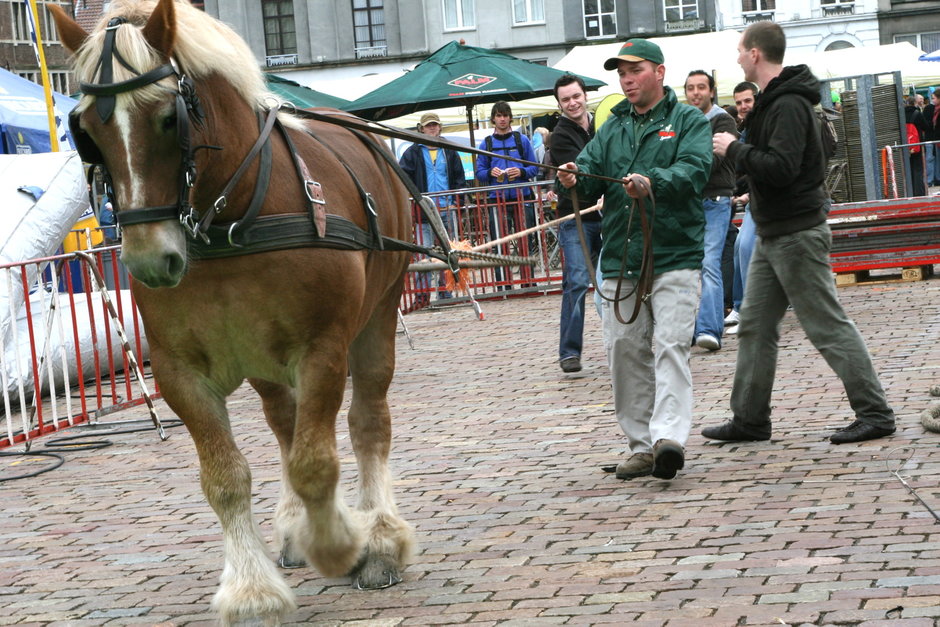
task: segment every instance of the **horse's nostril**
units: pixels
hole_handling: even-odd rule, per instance
[[[178,277],[182,275],[185,269],[185,260],[183,256],[175,253],[166,255],[166,267],[167,275],[171,277]]]

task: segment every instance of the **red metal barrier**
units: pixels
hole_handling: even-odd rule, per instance
[[[0,325],[0,386],[3,402],[0,424],[0,448],[28,441],[73,425],[98,422],[101,417],[148,401],[146,386],[133,375],[134,356],[142,357],[147,354],[146,341],[130,290],[127,273],[117,259],[118,247],[109,247],[9,264],[0,265],[0,291],[3,319]],[[117,325],[124,327],[133,355],[124,352]],[[108,294],[107,300],[94,277],[96,269]],[[158,390],[150,390],[150,396],[158,395]]]
[[[547,195],[552,183],[542,182],[426,194],[434,201],[444,206],[439,208],[453,241],[463,241],[474,247],[523,231],[526,227],[540,226],[554,218],[554,204]],[[469,271],[469,286],[474,298],[480,299],[557,291],[561,286],[561,254],[557,239],[557,228],[550,227],[500,245],[489,252],[532,259],[533,265],[476,268]],[[426,306],[432,302],[444,304],[467,300],[468,296],[457,293],[445,294],[441,272],[410,272],[406,280],[401,309],[406,312]],[[425,218],[414,206],[415,242],[422,243],[429,233]],[[525,198],[507,199],[504,193],[510,187],[525,191]],[[455,217],[448,224],[447,213]],[[414,262],[423,258],[416,254]]]

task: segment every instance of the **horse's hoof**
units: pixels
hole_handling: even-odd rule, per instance
[[[294,558],[283,552],[282,552],[277,560],[277,564],[280,568],[287,569],[297,569],[307,567],[307,562],[301,558]]]
[[[387,559],[367,557],[351,574],[354,587],[359,590],[370,590],[387,588],[397,584],[402,581],[398,566]]]
[[[940,384],[936,385],[931,386],[930,390],[929,391],[930,395],[940,397]]]

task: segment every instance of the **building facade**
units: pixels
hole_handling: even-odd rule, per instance
[[[741,30],[754,21],[771,20],[780,24],[787,36],[787,49],[808,52],[819,52],[844,48],[879,45],[878,0],[719,0],[720,14],[720,28]]]
[[[885,44],[901,42],[909,42],[927,53],[940,49],[940,0],[879,0],[878,15],[879,19],[880,43]]]
[[[574,45],[619,40],[634,36],[655,36],[715,30],[716,16],[714,0],[655,0],[651,2],[632,2],[625,0],[419,0],[307,0],[205,0],[205,10],[230,25],[243,35],[264,67],[308,85],[315,75],[322,80],[407,69],[450,41],[460,40],[469,45],[498,49],[518,57],[551,65],[561,59]]]
[[[29,17],[30,4],[24,0],[0,0],[0,66],[9,71],[41,84],[40,68],[36,53],[31,43],[31,33]],[[56,0],[36,0],[40,32],[46,64],[53,89],[64,94],[70,94],[77,90],[77,86],[71,80],[68,65],[68,54],[58,39],[54,24],[47,7],[55,3],[70,11],[72,2]]]

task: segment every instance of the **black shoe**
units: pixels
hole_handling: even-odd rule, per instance
[[[562,370],[566,373],[578,372],[582,370],[580,359],[577,357],[571,356],[560,360],[560,366]]]
[[[879,427],[856,420],[845,428],[838,430],[829,437],[830,441],[835,444],[860,442],[880,438],[893,434],[896,430],[895,427]]]
[[[656,478],[669,480],[674,478],[678,470],[684,468],[684,451],[682,446],[677,442],[667,439],[661,439],[654,444],[653,451],[653,467],[651,473]]]
[[[701,434],[708,439],[733,442],[744,441],[765,441],[770,439],[770,435],[755,435],[742,429],[731,420],[720,425],[702,428]]]

